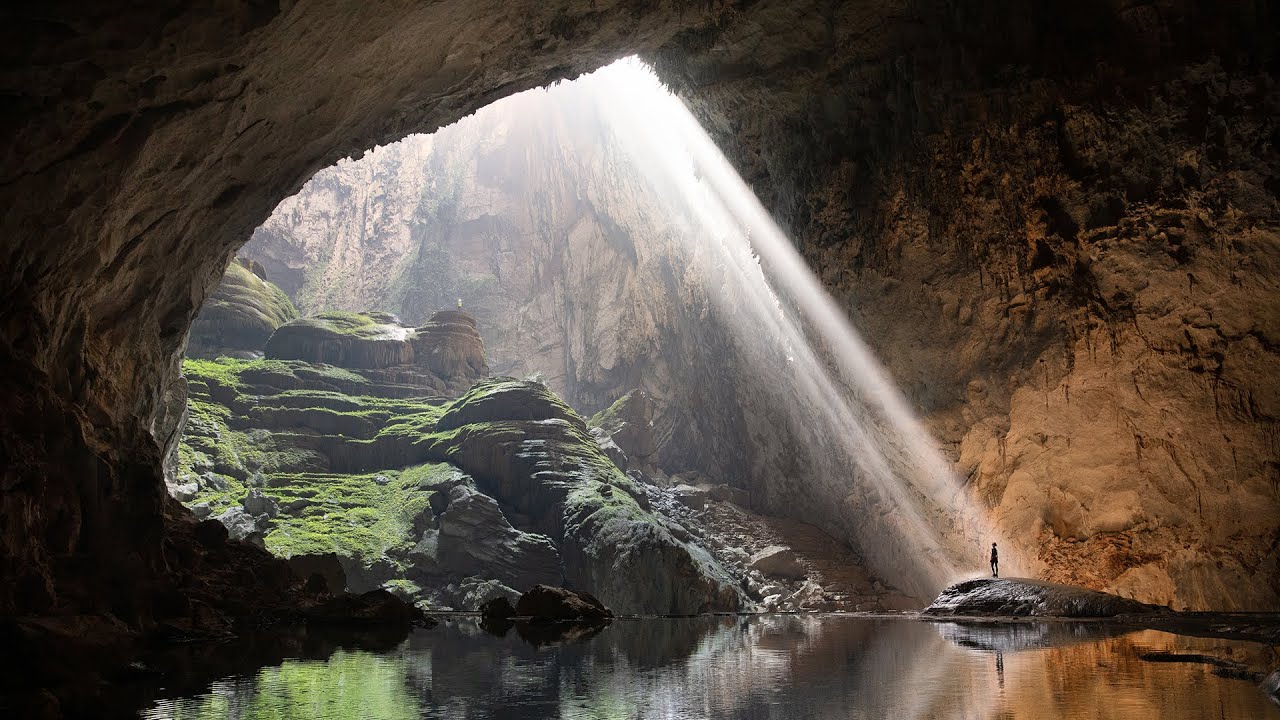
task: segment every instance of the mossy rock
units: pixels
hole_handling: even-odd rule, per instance
[[[278,287],[253,272],[248,261],[237,258],[230,263],[219,285],[207,299],[193,323],[189,340],[188,355],[203,357],[234,351],[261,352],[272,333],[279,327],[298,317],[297,312],[287,295]]]
[[[326,312],[311,317],[294,320],[277,328],[266,343],[265,350],[267,358],[329,364],[347,368],[382,368],[413,363],[414,350],[409,341],[411,330],[400,325],[395,316],[385,313]]]
[[[471,389],[448,408],[440,419],[437,428],[441,430],[449,430],[476,423],[510,420],[525,420],[536,421],[554,419],[564,420],[586,433],[586,423],[573,409],[540,382],[506,377],[498,377],[477,381]]]

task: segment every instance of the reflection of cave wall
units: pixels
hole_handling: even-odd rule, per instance
[[[1149,578],[1119,579],[1155,596],[1169,590],[1164,574],[1194,588],[1181,602],[1227,603],[1243,587],[1249,603],[1275,603],[1275,506],[1275,199],[1275,92],[1265,74],[1277,19],[1268,5],[1154,2],[1119,10],[1104,2],[998,3],[978,15],[938,0],[915,2],[769,2],[669,11],[626,3],[394,3],[285,7],[257,3],[194,9],[151,0],[120,9],[68,3],[5,19],[6,146],[0,184],[5,242],[0,247],[0,391],[6,399],[0,447],[0,577],[0,612],[110,607],[129,619],[153,612],[142,599],[165,583],[159,438],[173,429],[154,424],[190,319],[236,245],[312,172],[341,156],[455,119],[502,95],[601,65],[626,51],[656,53],[664,75],[683,87],[767,203],[787,222],[917,404],[992,500],[1019,483],[1045,529],[1034,538],[1058,575],[1107,585],[1129,564],[1147,564]],[[1078,542],[1073,500],[1141,508],[1105,533]],[[1086,498],[1073,492],[1081,444],[1112,459],[1086,487],[1108,490]],[[1035,511],[1036,493],[1057,482],[1065,505]],[[1139,411],[1123,436],[1114,420],[1117,408]],[[1038,530],[1037,519],[1006,512],[1007,519]],[[1132,478],[1132,496],[1106,485]],[[1172,281],[1191,272],[1187,295]],[[1164,485],[1185,473],[1185,490]],[[1088,401],[1100,412],[1074,415]],[[1255,325],[1232,327],[1244,313]]]

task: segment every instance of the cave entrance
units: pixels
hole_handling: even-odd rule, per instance
[[[412,136],[323,170],[277,208],[240,251],[192,327],[184,369],[189,391],[186,429],[170,477],[171,492],[201,517],[218,519],[232,533],[354,592],[383,587],[436,608],[469,609],[540,583],[583,587],[625,612],[693,612],[710,609],[849,609],[907,605],[949,580],[956,570],[944,550],[958,518],[974,533],[984,524],[966,510],[929,504],[945,494],[949,472],[841,313],[692,116],[643,63],[631,57],[577,80],[513,95],[433,134]]]

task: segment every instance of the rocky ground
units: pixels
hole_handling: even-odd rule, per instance
[[[406,327],[390,313],[327,312],[280,322],[257,350],[255,334],[231,357],[186,360],[186,428],[176,460],[170,491],[199,518],[216,518],[235,540],[244,540],[288,559],[300,575],[320,574],[331,588],[360,592],[383,588],[435,610],[475,610],[497,596],[510,601],[535,584],[569,585],[591,591],[619,613],[692,613],[710,610],[863,610],[919,606],[868,575],[851,549],[811,525],[753,514],[745,492],[713,483],[695,470],[671,474],[659,466],[664,439],[654,431],[655,402],[644,390],[633,391],[587,421],[538,381],[490,377],[477,322],[465,311],[440,311],[419,327]],[[228,281],[238,287],[247,267],[237,262]],[[240,302],[240,310],[256,318],[259,302]],[[239,336],[229,335],[213,345],[224,349]]]

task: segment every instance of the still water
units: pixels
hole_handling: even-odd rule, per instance
[[[1280,712],[1252,682],[1218,676],[1208,664],[1145,661],[1139,656],[1155,651],[1224,655],[1242,659],[1274,651],[1248,643],[1178,636],[1149,630],[1125,633],[1099,624],[966,625],[828,615],[619,620],[594,635],[540,647],[529,643],[515,629],[500,637],[481,630],[471,618],[453,618],[383,651],[337,650],[323,660],[293,660],[218,681],[201,694],[155,701],[142,717],[160,719],[424,718],[565,719],[702,718],[830,718],[975,719],[1056,718],[1189,720],[1206,718],[1280,719]]]

